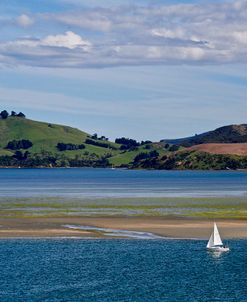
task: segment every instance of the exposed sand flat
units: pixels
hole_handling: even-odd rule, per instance
[[[166,237],[179,238],[208,238],[212,230],[214,220],[190,219],[151,217],[70,217],[68,218],[40,218],[24,219],[20,218],[6,219],[0,218],[0,238],[17,237],[104,237],[103,233],[87,230],[69,229],[63,226],[68,224],[69,225],[90,226],[102,228],[107,228],[119,230],[126,230],[142,232],[149,232]],[[247,238],[247,220],[239,220],[217,219],[217,223],[223,238]]]
[[[51,229],[38,229],[40,230],[34,229],[0,229],[0,238],[7,237],[61,237],[66,237],[83,236],[87,236],[91,235],[90,232],[86,231],[81,231],[65,229],[66,230],[59,229],[55,229],[49,228]]]
[[[206,144],[202,144],[193,146],[187,149],[190,150],[195,150],[209,153],[214,154],[232,154],[236,155],[245,156],[247,155],[247,143],[231,143],[227,144],[223,143],[210,143]]]

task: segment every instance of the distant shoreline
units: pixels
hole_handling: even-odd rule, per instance
[[[182,171],[200,171],[205,172],[209,171],[214,171],[239,172],[247,172],[247,168],[245,169],[197,169],[165,169],[145,168],[140,168],[120,167],[114,167],[114,169],[110,167],[95,167],[91,166],[75,167],[65,167],[67,166],[61,167],[49,167],[43,166],[31,167],[5,166],[0,166],[0,169],[20,169],[24,170],[33,169],[90,169],[98,169],[115,170],[127,170],[132,171],[130,170],[137,171]]]

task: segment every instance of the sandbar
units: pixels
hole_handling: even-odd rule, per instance
[[[153,217],[83,217],[57,217],[13,218],[0,218],[0,238],[32,238],[57,237],[70,238],[74,237],[79,238],[110,238],[103,233],[92,230],[83,230],[66,228],[66,225],[88,226],[102,228],[107,228],[117,230],[121,230],[152,233],[167,238],[177,238],[188,239],[192,238],[207,239],[211,233],[214,221],[216,221],[223,238],[230,239],[247,239],[247,219],[218,219],[214,220],[210,219],[194,218],[175,218]],[[121,238],[121,236],[116,236],[112,238]]]

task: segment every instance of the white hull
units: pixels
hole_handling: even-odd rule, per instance
[[[211,247],[206,249],[209,251],[214,252],[226,252],[230,251],[229,247]]]
[[[229,247],[224,246],[224,245],[221,239],[216,223],[214,223],[214,229],[211,235],[207,245],[207,250],[214,252],[228,252],[230,250]]]

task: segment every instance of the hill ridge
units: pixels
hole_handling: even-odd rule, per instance
[[[247,141],[247,125],[245,124],[230,124],[232,125],[228,125],[216,128],[217,129],[209,131],[193,136],[176,139],[162,139],[161,142],[164,143],[176,144],[180,146],[186,147],[190,147],[194,145],[196,145],[208,143],[246,143]]]
[[[103,136],[98,137],[97,134],[91,135],[74,127],[29,119],[22,116],[11,116],[6,118],[0,118],[0,167],[111,167],[113,166],[118,167],[154,169],[224,169],[229,168],[234,169],[247,168],[247,125],[243,124],[237,124],[224,126],[192,137],[175,140],[178,143],[174,145],[174,140],[166,140],[161,143],[153,143],[150,141],[143,141],[139,143],[135,140],[127,138],[119,138],[112,142]]]

